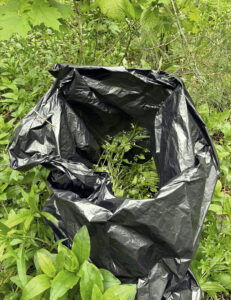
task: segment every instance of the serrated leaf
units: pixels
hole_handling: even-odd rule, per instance
[[[123,0],[123,4],[124,12],[127,16],[133,18],[131,19],[135,19],[135,10],[132,3],[128,0]]]
[[[31,29],[28,23],[27,15],[18,15],[18,14],[14,12],[10,12],[5,15],[1,16],[0,17],[0,40],[6,40],[10,38],[14,33],[17,33],[22,36],[25,37],[30,30]]]
[[[104,14],[110,18],[121,20],[125,18],[125,14],[124,1],[122,0],[113,0],[115,1],[107,0],[103,0],[99,1],[99,6],[103,14]]]
[[[50,287],[50,279],[47,275],[43,274],[41,275],[39,275],[31,279],[27,284],[23,290],[22,296],[21,300],[29,300],[39,295]]]
[[[50,257],[49,256],[45,254],[40,251],[37,252],[37,257],[38,263],[41,269],[44,273],[50,277],[54,277],[56,273],[56,270],[52,262]]]
[[[92,292],[92,295],[91,300],[103,300],[103,295],[101,291],[100,290],[97,285],[94,285]]]
[[[114,286],[108,289],[104,294],[104,300],[134,300],[136,295],[136,285],[132,285],[128,284],[126,285]]]
[[[100,269],[100,271],[103,277],[104,290],[106,291],[109,288],[113,286],[119,285],[121,284],[120,280],[115,277],[110,271],[104,269]]]
[[[56,30],[58,30],[60,25],[60,22],[57,20],[62,17],[60,13],[57,8],[49,6],[49,4],[43,0],[34,0],[29,13],[30,20],[31,22],[34,26],[38,25],[43,24]]]
[[[70,5],[67,3],[63,4],[65,3],[60,3],[54,0],[50,0],[49,2],[52,6],[56,8],[62,16],[63,18],[67,18],[71,17],[74,13],[73,9],[72,9],[71,5]]]
[[[97,285],[101,292],[103,292],[104,288],[102,278],[103,278],[98,268],[92,264],[87,261],[86,260],[82,266],[80,273],[81,278],[80,283],[80,291],[82,299],[83,300],[91,300],[92,292],[94,285]]]
[[[18,275],[23,287],[25,286],[27,282],[26,268],[25,253],[24,246],[22,243],[19,248],[18,255],[17,253],[18,258],[16,262],[17,263],[17,267]]]
[[[20,7],[20,1],[16,0],[9,0],[5,5],[1,6],[1,9],[0,14],[2,14],[17,13],[19,11]]]
[[[88,261],[90,256],[90,239],[88,231],[86,226],[83,226],[76,234],[73,241],[72,250],[78,259],[80,265],[86,261]]]
[[[157,24],[158,26],[159,21],[159,17],[158,10],[153,8],[148,7],[143,10],[140,20],[142,26],[146,29],[153,29]]]
[[[51,284],[50,300],[55,300],[63,296],[66,292],[74,287],[77,283],[79,279],[78,275],[76,275],[76,274],[66,270],[62,270],[64,271],[60,271],[53,280]]]

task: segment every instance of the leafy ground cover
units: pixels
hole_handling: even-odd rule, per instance
[[[107,271],[98,270],[94,265],[78,257],[78,251],[67,249],[59,243],[54,243],[53,233],[44,220],[53,218],[41,210],[49,194],[49,190],[46,184],[47,170],[39,167],[23,173],[11,170],[8,165],[7,146],[14,131],[23,117],[47,90],[53,81],[47,70],[56,63],[107,65],[122,65],[126,67],[141,67],[167,71],[182,78],[208,128],[214,142],[220,161],[221,173],[210,208],[204,223],[199,249],[191,265],[206,297],[212,299],[230,299],[231,283],[231,174],[230,166],[231,156],[231,118],[230,113],[231,67],[229,63],[231,50],[230,27],[231,6],[229,1],[222,0],[178,1],[92,1],[80,1],[77,6],[71,1],[1,1],[0,6],[0,93],[0,219],[0,299],[75,299],[72,295],[76,289],[81,292],[77,299],[130,299],[134,293],[133,286],[123,286]],[[130,133],[121,134],[105,143],[103,156],[96,167],[108,171],[111,175],[116,195],[143,198],[150,197],[155,193],[158,180],[153,159],[146,160],[148,152],[144,149],[131,158],[128,154],[131,149],[135,148],[140,135],[146,135],[135,124]],[[80,276],[79,281],[67,280],[71,284],[54,296],[54,285],[58,285],[60,271],[64,278],[72,278],[78,271]],[[90,267],[95,277],[87,279],[84,277]],[[84,285],[87,281],[92,294],[84,294]],[[28,295],[34,285],[38,286],[37,295]],[[62,252],[67,253],[67,259],[58,264]],[[32,17],[39,8],[43,12],[39,18]],[[89,238],[84,228],[82,232],[89,248]],[[108,290],[115,293],[121,291],[118,297],[106,294]],[[145,160],[145,164],[139,164],[140,160]]]

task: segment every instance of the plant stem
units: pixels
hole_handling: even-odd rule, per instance
[[[78,4],[76,0],[73,0],[75,11],[77,16],[78,26],[78,35],[80,43],[82,57],[82,61],[84,65],[86,64],[85,55],[85,50],[84,43],[82,37],[82,28],[81,23],[80,12]]]
[[[184,47],[191,57],[193,61],[195,68],[195,73],[197,76],[197,77],[201,78],[201,74],[197,66],[197,64],[195,58],[193,54],[189,48],[188,42],[184,33],[182,29],[175,5],[174,0],[171,0],[171,3],[173,8],[174,14],[177,24],[178,29],[181,37],[182,39],[182,46]]]
[[[120,66],[123,62],[123,61],[127,56],[130,45],[132,40],[132,36],[131,27],[128,21],[127,22],[127,23],[129,31],[129,38],[124,54],[122,58],[121,57]]]

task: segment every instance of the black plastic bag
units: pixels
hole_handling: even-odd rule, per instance
[[[36,106],[29,112],[15,132],[9,147],[10,165],[13,169],[24,170],[39,164],[43,165],[51,170],[48,180],[52,193],[43,210],[50,212],[57,220],[57,225],[49,222],[53,229],[56,239],[67,238],[69,247],[74,235],[82,225],[87,225],[92,243],[91,259],[99,267],[106,268],[124,282],[137,283],[137,300],[178,299],[197,300],[202,298],[200,289],[189,266],[198,246],[202,224],[213,194],[219,172],[219,162],[206,128],[182,82],[166,73],[140,69],[126,69],[122,67],[88,67],[61,65],[57,64],[49,72],[58,79]],[[135,119],[148,130],[151,136],[149,146],[156,163],[160,181],[159,192],[155,198],[139,200],[119,198],[114,197],[108,173],[94,172],[91,168],[93,163],[99,158],[100,146],[106,135],[115,133],[127,128]]]

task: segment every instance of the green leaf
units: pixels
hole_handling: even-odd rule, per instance
[[[62,17],[60,13],[57,8],[49,6],[49,4],[43,0],[34,0],[29,13],[30,20],[31,22],[34,26],[39,25],[43,23],[47,26],[57,30],[59,29],[60,24],[61,23],[57,20]]]
[[[223,210],[221,205],[213,204],[211,204],[209,208],[209,211],[213,211],[214,212],[218,215],[221,215]]]
[[[62,253],[64,261],[64,267],[68,270],[72,272],[74,272],[78,270],[79,268],[79,262],[76,256],[73,251],[72,251],[63,245],[61,243],[58,247],[58,256],[60,260],[60,257],[59,253]],[[61,269],[63,266],[63,261],[61,261]],[[57,262],[56,263],[57,265]]]
[[[85,261],[81,268],[80,274],[81,278],[80,283],[80,291],[82,299],[83,300],[91,300],[92,292],[94,285],[97,285],[101,292],[103,292],[104,288],[102,278],[103,278],[98,268],[92,264],[87,261]]]
[[[28,216],[29,214],[30,216],[30,211],[28,210],[23,210],[23,211],[19,213],[9,217],[9,218],[5,223],[5,225],[9,227],[10,228],[11,228],[23,222]]]
[[[88,261],[90,256],[90,239],[88,231],[86,226],[83,226],[76,234],[73,241],[72,250],[78,259],[80,265],[84,263],[84,261]]]
[[[225,288],[220,284],[218,282],[212,281],[214,282],[208,281],[204,283],[199,284],[201,285],[201,287],[202,291],[209,292],[214,292],[216,293],[221,292],[225,292]]]
[[[20,188],[23,198],[25,199],[28,204],[30,208],[33,213],[36,212],[38,212],[38,208],[37,203],[35,198],[33,186],[32,185],[30,193],[25,192],[23,188]]]
[[[65,252],[63,251],[61,251],[57,254],[55,262],[55,267],[58,272],[62,270],[64,268],[65,260]]]
[[[19,295],[17,293],[13,293],[13,292],[9,294],[7,294],[4,298],[4,300],[15,300],[19,299]]]
[[[23,287],[25,286],[27,282],[26,268],[25,253],[24,246],[22,243],[19,248],[18,254],[18,258],[16,262],[17,262],[17,267],[18,275]]]
[[[31,279],[27,284],[23,290],[22,296],[21,300],[28,300],[32,299],[40,294],[49,288],[50,288],[50,279],[47,275],[43,274],[41,275],[39,275]]]
[[[2,14],[15,13],[19,11],[20,7],[20,1],[16,0],[9,0],[5,5],[1,6],[1,10],[0,13]]]
[[[34,215],[30,215],[26,217],[24,224],[24,226],[23,226],[25,231],[27,231],[30,226],[30,225],[34,218]]]
[[[125,1],[123,0],[113,0],[115,1],[107,0],[100,0],[99,2],[99,6],[103,14],[104,14],[110,18],[116,19],[118,20],[122,20],[125,18],[126,14],[126,8]],[[132,14],[131,11],[130,14]],[[131,7],[130,8],[131,10]]]
[[[224,274],[220,274],[219,279],[219,281],[226,289],[231,290],[231,275],[223,273]]]
[[[50,213],[46,212],[41,212],[41,216],[42,215],[48,220],[56,224],[57,224],[57,221],[54,216],[53,217]]]
[[[10,230],[10,228],[1,222],[0,223],[0,230],[5,236]]]
[[[75,274],[66,270],[62,270],[64,271],[60,271],[53,280],[51,284],[50,300],[55,300],[63,296],[66,292],[74,287],[77,283],[79,279],[78,275]]]
[[[71,17],[74,13],[74,12],[70,4],[68,3],[60,3],[54,0],[49,0],[49,2],[52,6],[56,8],[62,16],[63,18],[67,18]]]
[[[21,16],[14,12],[10,12],[5,15],[1,16],[0,17],[0,40],[6,40],[10,38],[14,33],[17,33],[22,36],[25,37],[30,29],[31,29],[28,23],[28,20],[26,15],[21,15]]]
[[[126,285],[114,286],[108,289],[104,294],[104,300],[134,300],[136,295],[136,285],[131,285],[130,284]]]
[[[109,288],[113,286],[119,285],[121,284],[120,280],[115,277],[110,271],[104,269],[100,269],[100,271],[103,277],[104,290],[106,291]]]
[[[159,20],[159,15],[158,10],[153,8],[148,7],[144,9],[142,14],[141,17],[140,21],[143,28],[148,29],[152,29],[159,24],[160,18]]]
[[[100,290],[97,285],[94,285],[92,292],[92,295],[91,300],[103,300],[103,295],[101,291]]]
[[[37,255],[37,257],[38,263],[43,272],[50,277],[54,277],[56,273],[56,270],[52,262],[50,257],[49,256],[45,254],[40,251],[38,251],[36,255]]]

